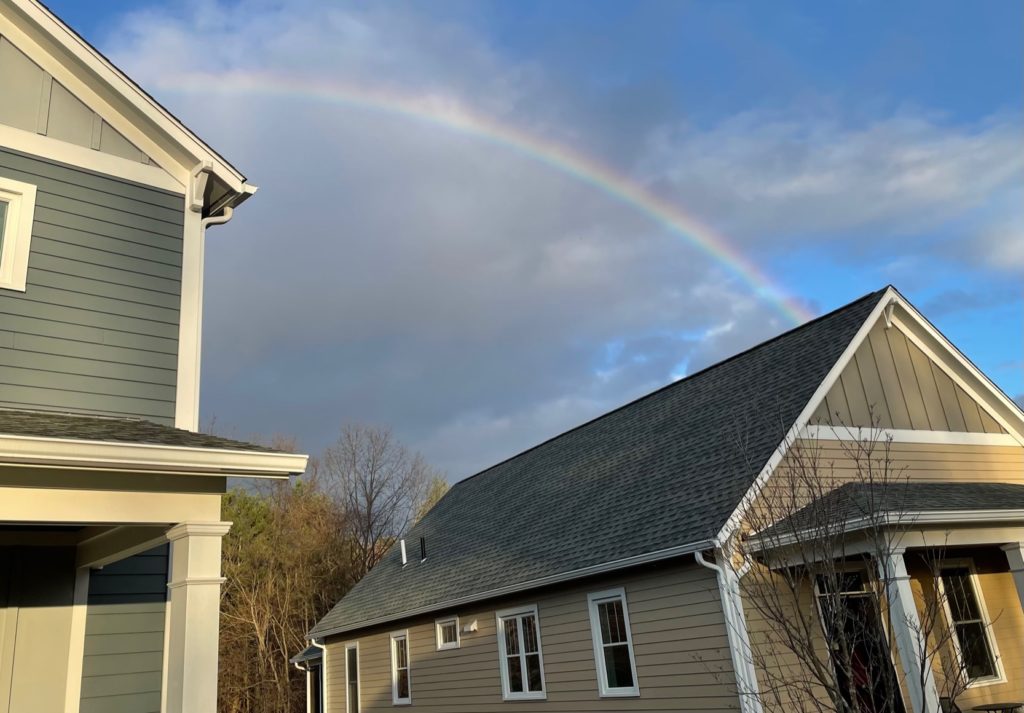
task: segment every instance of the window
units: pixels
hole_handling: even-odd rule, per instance
[[[436,632],[436,643],[438,651],[453,649],[458,649],[460,645],[459,618],[456,616],[436,620],[435,624]]]
[[[346,699],[347,713],[359,713],[360,709],[359,681],[358,662],[358,644],[353,643],[346,646]]]
[[[36,186],[0,177],[0,288],[25,291],[31,235],[36,194]]]
[[[309,710],[313,713],[324,713],[323,698],[323,676],[321,663],[310,665],[308,674],[309,680]]]
[[[544,676],[537,608],[532,606],[496,612],[501,674],[504,699],[508,700],[545,698]]]
[[[968,563],[949,566],[944,566],[941,570],[942,591],[954,636],[955,647],[964,673],[969,683],[1001,680],[990,623],[977,587],[972,567]]]
[[[639,691],[628,614],[624,589],[618,589],[588,595],[591,626],[600,695],[604,697],[615,696],[639,696]]]
[[[394,705],[411,704],[411,688],[408,639],[407,631],[391,633],[392,673],[392,697]]]

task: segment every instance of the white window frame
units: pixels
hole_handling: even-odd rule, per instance
[[[409,633],[407,629],[393,632],[390,635],[391,663],[391,681],[392,699],[393,705],[411,705],[412,701],[411,656]],[[398,674],[396,641],[404,641],[406,652],[406,665],[404,670],[406,671],[408,680],[408,696],[403,698],[398,695]]]
[[[1006,683],[1007,679],[994,634],[992,620],[989,615],[977,575],[976,565],[972,558],[959,558],[955,559],[945,559],[940,562],[938,568],[938,592],[942,599],[947,626],[950,628],[951,638],[957,661],[962,670],[966,670],[958,636],[955,629],[954,619],[942,577],[942,570],[956,568],[965,568],[969,571],[967,579],[972,588],[989,648],[992,657],[996,675],[967,681],[966,688],[975,688]]]
[[[0,228],[2,239],[0,243],[0,288],[24,292],[26,287],[28,263],[36,197],[36,186],[0,176],[0,201],[7,204],[6,217]]]
[[[616,588],[588,594],[588,605],[595,661],[597,672],[599,692],[600,697],[638,697],[640,693],[626,594],[623,587]],[[626,642],[632,673],[633,687],[609,687],[604,652],[605,644],[602,637],[600,623],[599,604],[619,599],[621,603],[626,633]]]
[[[362,711],[361,699],[362,689],[360,671],[360,664],[361,658],[359,650],[359,642],[355,641],[346,644],[344,648],[345,661],[344,663],[345,679],[344,677],[345,695],[346,713],[352,713],[353,709],[350,697],[349,674],[348,668],[349,660],[349,650],[355,650],[356,654],[356,667],[355,676],[357,688],[356,710]]]
[[[451,616],[440,618],[435,620],[435,625],[436,647],[437,651],[441,651],[459,649],[461,645],[460,621],[458,616]],[[455,642],[444,642],[442,636],[442,628],[444,624],[455,624],[456,638]]]
[[[546,682],[541,637],[541,627],[537,604],[533,604],[500,610],[495,612],[497,645],[501,678],[503,700],[546,700]],[[515,618],[521,632],[520,618],[532,614],[536,623],[537,651],[540,668],[541,686],[541,691],[530,691],[514,692],[510,690],[506,651],[505,630],[505,619]],[[523,650],[523,637],[520,635],[520,651],[521,669],[522,675],[526,676],[525,652]]]

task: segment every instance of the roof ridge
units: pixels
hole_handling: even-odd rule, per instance
[[[510,456],[454,483],[451,490],[473,479],[486,474],[502,465],[518,458],[561,438],[645,400],[688,382],[708,372],[822,321],[878,295],[884,294],[887,290],[895,288],[891,284],[866,294],[802,324],[787,330],[743,350],[711,364],[693,373],[631,400]]]

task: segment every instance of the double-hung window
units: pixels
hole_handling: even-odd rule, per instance
[[[411,683],[408,642],[408,631],[391,633],[392,686],[392,694],[393,704],[398,705],[411,704]]]
[[[599,692],[602,697],[629,696],[638,696],[639,692],[626,598],[623,588],[588,594],[591,628],[598,679]]]
[[[29,252],[36,194],[36,186],[0,177],[0,289],[8,289],[25,291],[26,286]]]
[[[507,700],[530,699],[541,699],[546,698],[538,614],[536,605],[496,612],[497,633],[503,696]]]
[[[435,621],[436,637],[436,647],[438,651],[456,649],[460,648],[459,620],[457,616],[439,619]]]
[[[1001,680],[1002,676],[998,663],[991,627],[971,566],[964,564],[942,566],[941,571],[942,591],[954,636],[955,647],[965,676],[970,684]]]

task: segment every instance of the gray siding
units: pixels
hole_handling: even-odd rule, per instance
[[[814,417],[817,422],[837,425],[998,434],[1005,432],[983,406],[979,405],[895,326],[886,330],[880,322],[872,330],[836,383],[830,390]]]
[[[0,175],[38,186],[26,292],[0,290],[0,406],[133,416],[173,424],[177,357],[184,206],[184,197],[0,148]]]
[[[164,546],[120,561],[90,574],[80,713],[159,713],[161,705],[163,648],[167,588],[168,546]]]
[[[575,583],[559,588],[452,611],[438,612],[438,616],[458,614],[463,625],[476,620],[479,630],[462,636],[460,649],[438,652],[435,646],[434,615],[395,623],[350,639],[342,636],[327,641],[328,713],[346,713],[345,688],[345,644],[358,640],[361,712],[392,711],[390,645],[389,631],[408,630],[409,639],[412,710],[430,713],[495,713],[502,711],[580,713],[642,711],[734,711],[740,708],[715,574],[689,559]],[[617,587],[625,588],[641,696],[629,698],[600,698],[588,611],[587,594]],[[506,702],[502,701],[495,611],[525,604],[537,604],[547,700]]]

